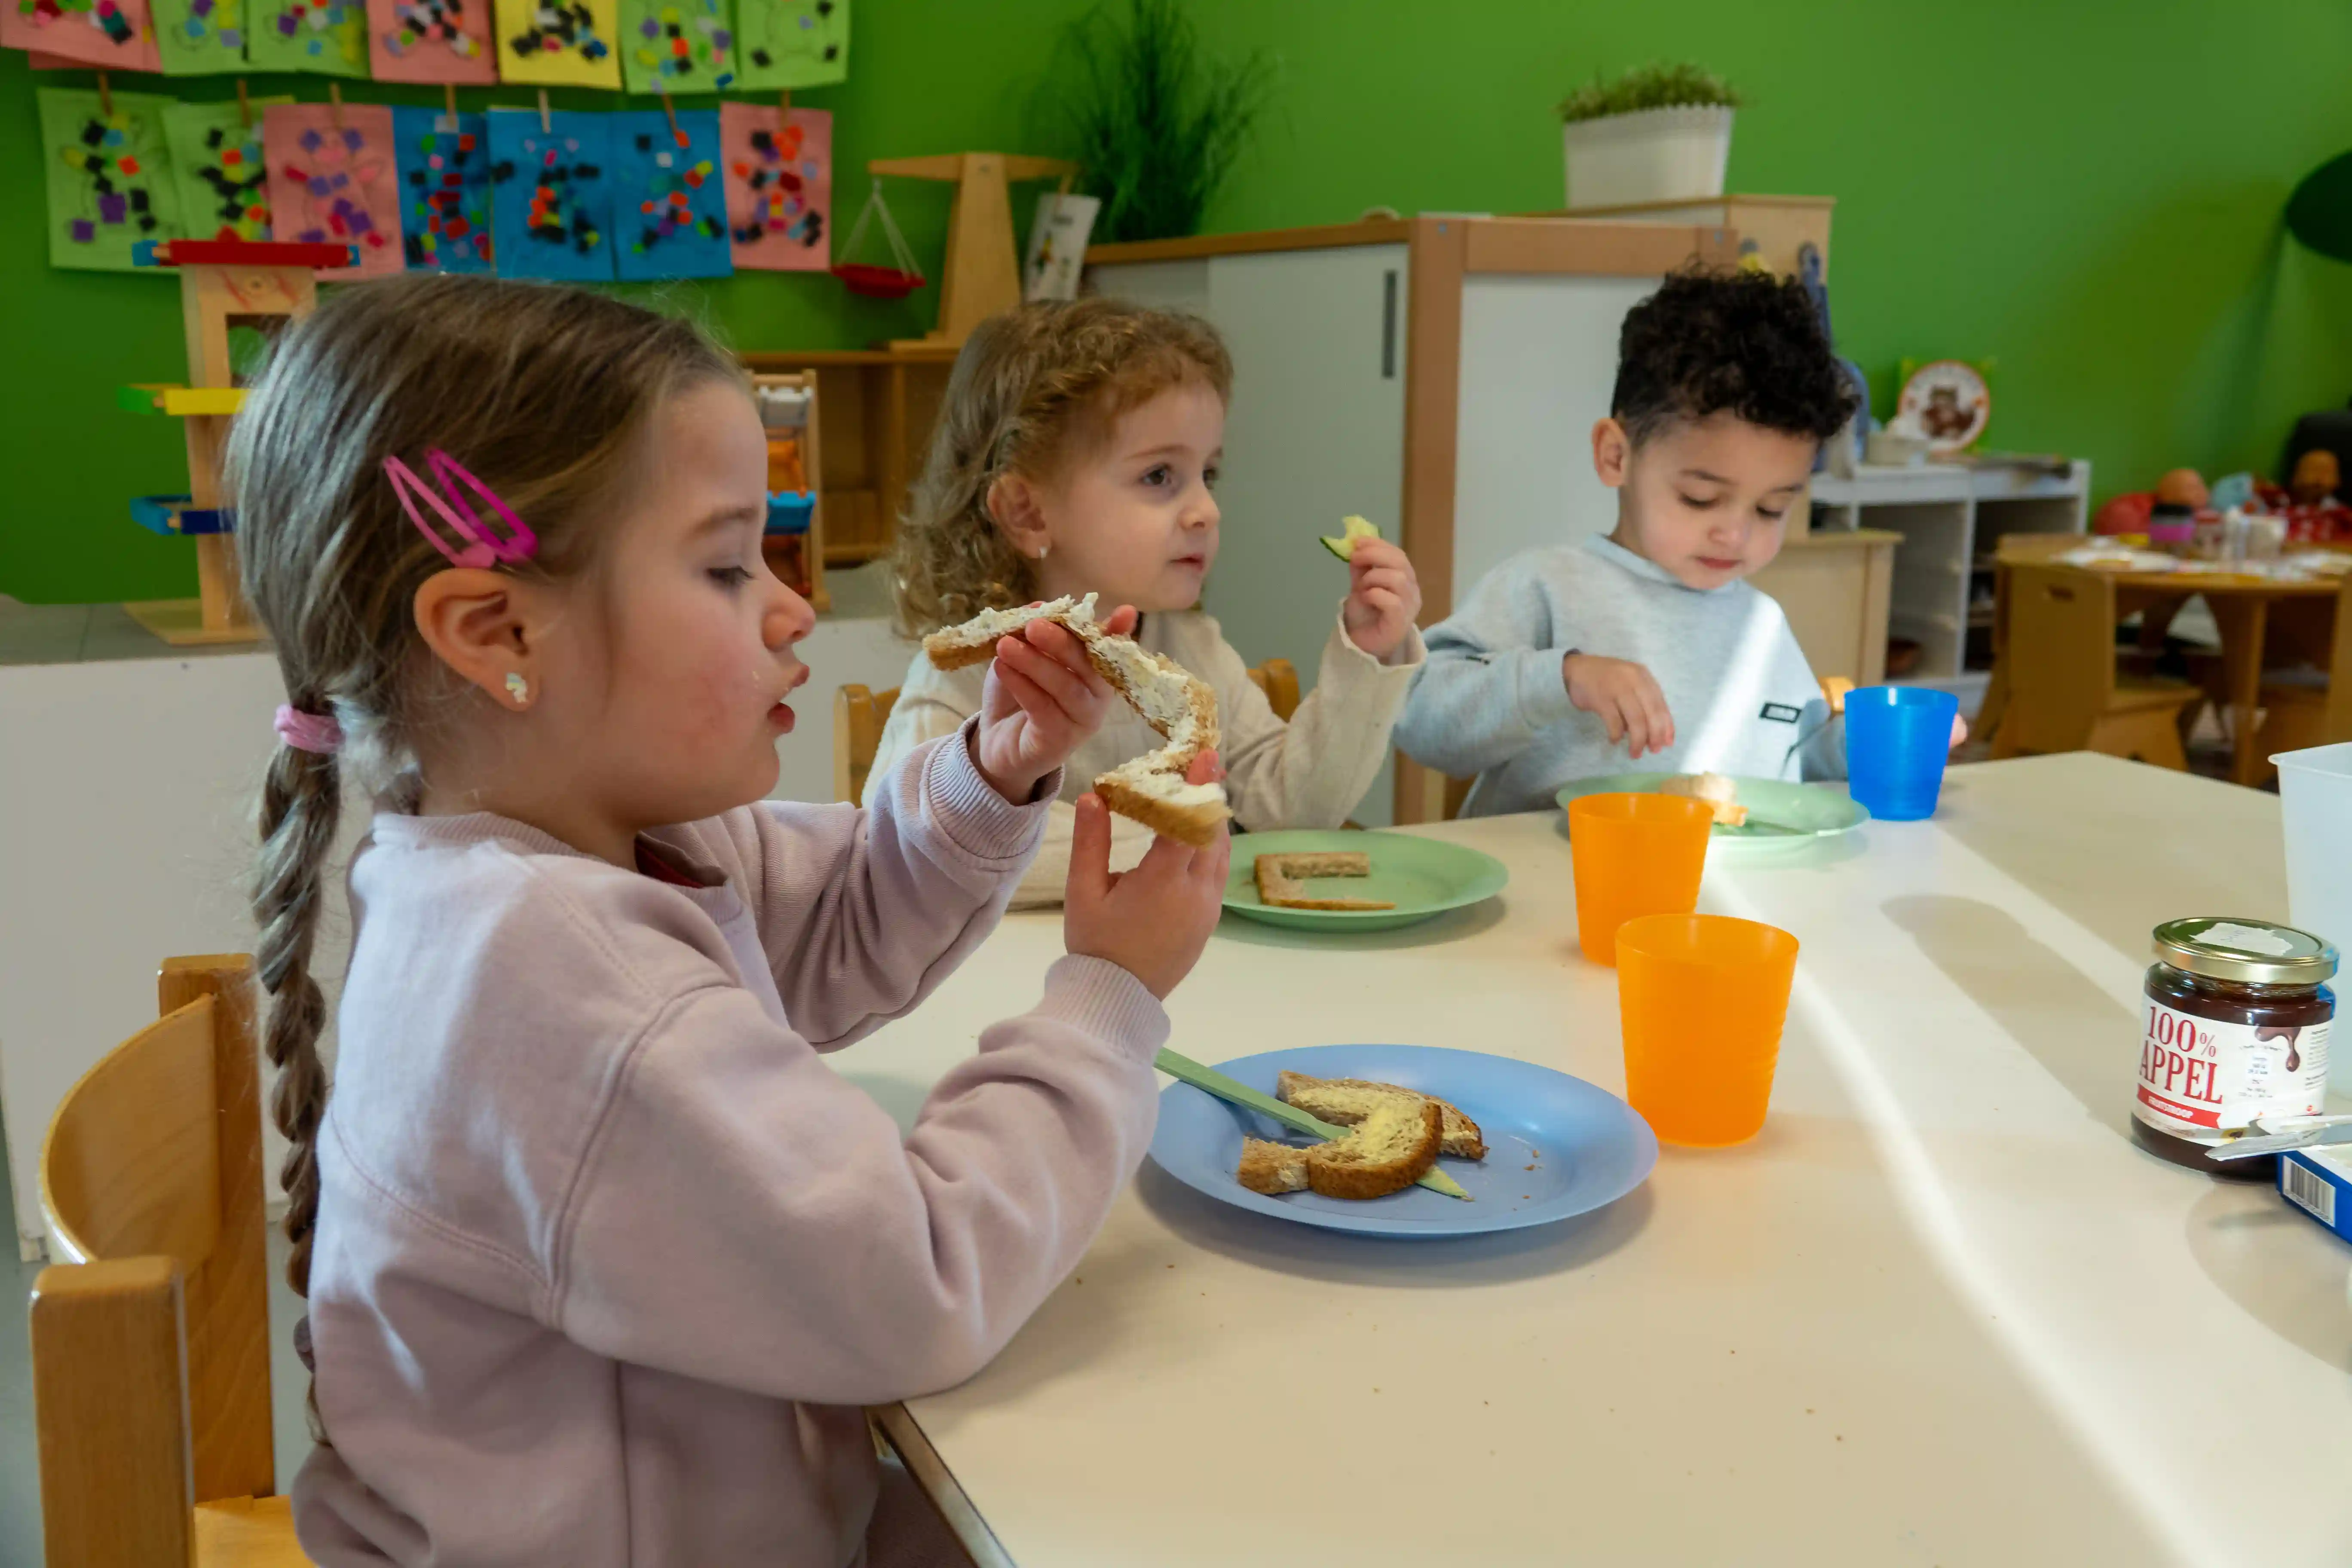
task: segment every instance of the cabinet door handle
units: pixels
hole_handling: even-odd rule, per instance
[[[1399,278],[1398,270],[1391,268],[1384,271],[1381,345],[1381,379],[1395,379],[1398,321],[1397,321]]]

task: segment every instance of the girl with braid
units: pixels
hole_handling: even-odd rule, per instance
[[[957,1384],[986,1363],[1074,1266],[1150,1141],[1163,998],[1195,962],[1217,917],[1228,853],[1162,841],[1118,879],[1101,803],[1080,802],[1066,939],[1034,1010],[982,1030],[977,1053],[941,1080],[908,1133],[822,1058],[918,1004],[991,931],[1037,848],[1068,757],[1117,701],[1066,631],[1042,624],[1003,641],[973,717],[902,759],[863,807],[769,803],[811,609],[763,564],[765,440],[740,370],[690,326],[599,295],[471,277],[413,274],[342,289],[284,336],[233,430],[231,467],[247,594],[275,642],[289,697],[265,790],[254,899],[292,1248],[319,1445],[293,1488],[301,1545],[319,1563],[811,1564],[930,1561],[954,1549],[899,1475],[877,1468],[861,1408]],[[328,1005],[310,969],[344,793],[373,809],[347,879],[354,926],[331,1096],[318,1048]]]

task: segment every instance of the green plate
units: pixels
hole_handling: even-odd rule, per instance
[[[1490,856],[1454,843],[1408,834],[1344,830],[1289,830],[1236,835],[1234,840],[1232,871],[1223,902],[1226,910],[1276,926],[1336,932],[1374,931],[1407,925],[1492,898],[1503,890],[1508,879],[1505,867]],[[1370,855],[1370,873],[1366,879],[1324,879],[1308,884],[1316,895],[1389,900],[1397,908],[1386,910],[1312,910],[1265,906],[1258,900],[1254,863],[1258,854],[1360,851]]]
[[[1868,811],[1837,786],[1792,783],[1732,774],[1738,799],[1759,819],[1797,829],[1790,833],[1754,824],[1738,828],[1718,825],[1711,831],[1714,847],[1745,857],[1782,853],[1853,831],[1868,820]],[[1558,791],[1557,799],[1563,811],[1571,800],[1589,795],[1609,793],[1655,793],[1676,773],[1636,773],[1578,781]]]

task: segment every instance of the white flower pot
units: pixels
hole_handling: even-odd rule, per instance
[[[1722,106],[1677,106],[1563,124],[1567,206],[1574,208],[1714,198],[1723,195],[1734,110]]]

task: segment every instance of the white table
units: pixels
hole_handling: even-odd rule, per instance
[[[2220,1184],[2138,1152],[2126,1129],[2148,930],[2175,915],[2284,912],[2275,798],[2103,758],[2069,755],[1955,769],[1935,823],[1883,825],[1801,863],[1710,865],[1702,907],[1773,921],[1805,942],[1768,1128],[1744,1148],[1665,1152],[1644,1189],[1583,1222],[1470,1241],[1381,1243],[1318,1232],[1213,1204],[1146,1165],[1081,1268],[985,1373],[885,1418],[993,1532],[979,1554],[1029,1568],[1347,1563],[1888,1564],[2187,1563],[2291,1568],[2352,1562],[2352,1252],[2261,1187]],[[1505,858],[1514,880],[1499,904],[1390,935],[1328,942],[1229,920],[1172,1005],[1177,1048],[1211,1062],[1282,1046],[1364,1039],[1472,1047],[1540,1061],[1622,1090],[1613,975],[1577,956],[1567,847],[1551,817],[1538,815],[1433,828]],[[1027,1006],[1060,939],[1056,920],[1017,916],[929,1003],[837,1064],[905,1119],[987,1021]]]

